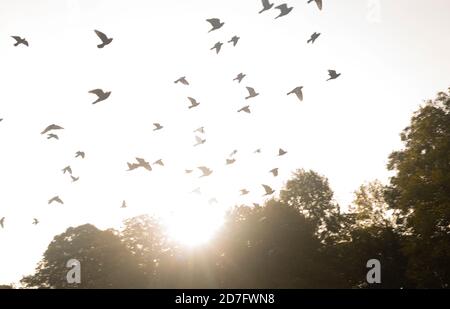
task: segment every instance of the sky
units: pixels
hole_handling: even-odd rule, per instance
[[[209,234],[219,225],[225,211],[234,205],[264,202],[262,184],[268,184],[278,191],[297,168],[312,169],[328,178],[337,202],[344,208],[352,202],[352,193],[363,183],[376,179],[386,182],[390,174],[386,169],[388,154],[402,147],[398,134],[408,125],[412,113],[426,100],[450,86],[450,20],[448,16],[450,4],[447,0],[355,0],[325,1],[322,12],[305,0],[286,0],[294,8],[289,15],[275,20],[275,9],[259,14],[261,1],[217,0],[116,1],[96,0],[1,0],[0,5],[0,149],[0,217],[5,217],[5,228],[0,230],[0,283],[18,282],[23,275],[32,273],[51,239],[71,226],[90,223],[102,228],[120,228],[122,220],[143,213],[152,214],[186,229],[178,229],[178,235]],[[140,156],[152,162],[162,158],[165,166],[154,166],[152,173],[141,169],[127,173],[127,164]],[[63,126],[58,140],[49,140],[39,132],[52,123]],[[87,92],[96,88],[113,91],[107,100],[94,105],[95,96]],[[95,28],[114,38],[111,44],[100,50]],[[202,125],[205,129],[206,143],[195,148],[195,130]],[[221,29],[208,33],[210,26],[205,19],[216,17],[226,23]],[[285,94],[297,86],[304,86],[304,102]],[[74,183],[60,171],[68,164],[80,180]],[[15,46],[11,35],[26,37],[30,47]],[[213,171],[212,176],[201,178],[196,166],[209,166]],[[246,101],[246,86],[254,87],[261,95]],[[343,73],[338,79],[327,82],[329,68]],[[47,201],[57,194],[63,199],[64,205],[48,205]],[[201,105],[189,111],[187,96],[195,97]],[[237,148],[236,163],[225,166],[226,158]],[[225,43],[218,55],[209,49],[219,40]],[[322,33],[313,45],[305,43],[313,32]],[[187,76],[190,86],[173,83],[180,76]],[[240,71],[247,75],[240,85],[233,79]],[[237,113],[238,108],[250,104],[251,114]],[[241,37],[236,47],[226,42],[234,35]],[[79,149],[87,154],[84,160],[73,157]],[[160,122],[165,128],[154,133],[153,122]],[[289,151],[284,157],[276,157],[279,147]],[[275,178],[267,171],[279,167],[280,175]],[[251,191],[246,197],[238,196],[242,187]],[[216,197],[219,204],[209,205],[208,199]],[[189,193],[197,187],[201,188],[201,195]],[[190,176],[185,174],[184,169],[196,169]],[[123,200],[127,200],[128,208],[120,209]],[[40,220],[37,226],[32,225],[33,217]],[[261,147],[261,154],[252,153]]]

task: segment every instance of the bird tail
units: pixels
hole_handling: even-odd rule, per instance
[[[312,39],[310,39],[306,42],[308,43],[312,42]]]
[[[103,43],[96,46],[99,48],[102,48],[106,45]]]
[[[17,41],[14,45],[15,46],[17,46],[21,43],[18,42]]]

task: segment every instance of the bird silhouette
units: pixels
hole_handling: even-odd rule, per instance
[[[213,18],[205,20],[210,23],[212,27],[208,32],[212,32],[213,31],[221,28],[224,24],[224,22],[221,22],[221,20],[217,18]]]
[[[125,200],[123,200],[121,207],[122,208],[127,208],[127,205]]]
[[[185,173],[188,174],[192,173],[194,171],[190,169],[185,169]]]
[[[53,139],[51,138],[58,140],[59,140],[59,139],[58,135],[50,133],[50,134],[47,135],[47,139]]]
[[[41,132],[41,134],[45,134],[50,131],[55,130],[59,130],[64,129],[64,128],[60,126],[55,124],[52,124],[48,126]]]
[[[238,112],[242,112],[242,111],[247,113],[251,113],[249,105],[247,105],[243,107],[238,110]]]
[[[250,192],[246,189],[242,189],[240,190],[241,194],[242,195],[246,195]]]
[[[237,151],[236,149],[232,151],[229,156],[231,157],[235,155],[236,153],[237,155],[238,149]]]
[[[39,220],[35,218],[33,218],[33,223],[31,224],[36,225],[39,223]]]
[[[63,174],[65,174],[67,172],[70,174],[72,174],[72,170],[70,166],[66,166],[66,167],[62,169]]]
[[[107,99],[110,96],[111,92],[112,91],[105,92],[101,89],[95,89],[88,92],[94,94],[98,97],[97,100],[92,103],[93,104],[95,104],[102,101]]]
[[[22,38],[19,36],[10,36],[17,42],[13,45],[15,46],[19,46],[18,45],[22,44],[28,47],[29,45],[28,41],[24,38]]]
[[[278,168],[273,168],[273,169],[269,171],[269,172],[273,174],[274,177],[278,176]]]
[[[276,191],[274,190],[269,186],[264,184],[261,185],[263,186],[266,193],[266,194],[263,195],[265,196],[270,195],[274,193]]]
[[[275,7],[275,8],[280,10],[280,12],[279,14],[275,19],[279,18],[288,14],[292,11],[293,7],[288,7],[287,4],[282,4]]]
[[[182,77],[181,77],[175,81],[173,82],[176,83],[180,83],[184,85],[189,85],[189,82],[187,81],[185,76],[184,76]]]
[[[135,163],[131,163],[127,162],[128,168],[127,172],[128,171],[130,171],[138,168],[140,165]]]
[[[234,36],[227,42],[229,43],[233,43],[233,46],[236,46],[240,38],[241,37],[239,37],[235,35],[236,36]]]
[[[255,88],[250,87],[246,87],[246,88],[249,93],[249,95],[244,99],[248,99],[253,98],[259,95],[259,93],[258,93],[253,89]]]
[[[226,165],[230,165],[234,163],[235,163],[236,159],[226,159]]]
[[[153,124],[155,128],[152,130],[155,131],[160,130],[164,127],[159,123],[153,123]]]
[[[71,175],[72,182],[74,182],[78,181],[80,177],[75,177]]]
[[[322,34],[320,33],[314,32],[311,36],[309,40],[306,42],[309,43],[314,44],[315,40]]]
[[[322,10],[322,0],[308,0],[308,2],[306,3],[310,3],[314,1],[317,5],[317,8],[318,6],[319,10]]]
[[[85,158],[85,152],[81,151],[77,151],[75,155],[75,158],[80,157],[83,159]]]
[[[64,204],[64,203],[60,198],[59,196],[56,196],[52,198],[48,201],[48,204],[50,204],[54,202],[61,203],[59,204]]]
[[[280,148],[278,154],[278,156],[282,156],[286,154],[288,152]]]
[[[195,136],[196,142],[197,143],[193,145],[196,146],[197,146],[205,143],[206,141],[206,139],[202,139],[201,137],[197,136]]]
[[[157,164],[156,165],[164,166],[164,164],[162,160],[163,159],[160,159],[156,160],[153,164],[153,165]]]
[[[263,13],[263,12],[268,10],[272,8],[274,4],[269,2],[269,0],[262,0],[263,9],[260,12],[259,10],[259,14]]]
[[[338,73],[334,70],[328,70],[328,73],[330,77],[329,76],[329,80],[328,78],[327,81],[332,80],[338,78],[341,74],[342,73]]]
[[[303,86],[301,86],[294,88],[294,89],[287,93],[287,95],[294,94],[297,96],[300,101],[303,101],[303,94],[302,90]]]
[[[144,168],[148,170],[148,171],[152,171],[152,169],[149,162],[142,158],[136,158],[137,161],[139,166]]]
[[[101,44],[97,45],[98,48],[102,48],[111,43],[113,40],[112,38],[108,38],[104,33],[98,30],[94,30],[95,32],[102,42]]]
[[[213,171],[210,169],[204,166],[199,166],[201,167],[197,167],[202,173],[203,174],[199,177],[205,177],[211,175]]]
[[[209,50],[214,50],[214,49],[216,50],[216,54],[218,54],[220,52],[221,48],[221,47],[223,44],[223,43],[219,41],[220,42],[218,42]]]
[[[201,102],[197,102],[194,98],[190,97],[188,97],[188,98],[191,103],[191,105],[187,108],[191,109],[199,105],[200,103]]]
[[[5,217],[2,217],[0,220],[0,225],[3,229],[4,227],[4,225]]]
[[[254,153],[261,153],[261,149],[259,148],[255,150]]]
[[[204,131],[204,127],[203,126],[198,128],[193,131],[194,133],[197,132],[202,133],[203,135]]]
[[[237,79],[238,83],[242,83],[241,82],[246,75],[242,73],[240,73],[232,80],[235,81],[236,81]]]

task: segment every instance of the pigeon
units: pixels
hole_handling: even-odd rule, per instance
[[[185,173],[188,174],[192,173],[194,171],[190,169],[185,169]]]
[[[199,105],[200,103],[201,102],[197,102],[194,98],[190,97],[187,98],[190,100],[191,104],[188,108],[190,109],[195,107]]]
[[[314,32],[311,36],[309,40],[306,42],[309,43],[314,44],[315,40],[322,34],[320,33]]]
[[[230,154],[229,156],[231,157],[235,155],[236,153],[237,155],[238,150],[233,150]]]
[[[128,171],[130,171],[138,168],[140,165],[135,163],[131,163],[127,162],[128,168],[129,168]]]
[[[273,174],[274,177],[278,176],[278,168],[273,168],[273,169],[269,171],[269,172]]]
[[[73,182],[74,182],[78,181],[80,177],[75,177],[71,175],[72,181]]]
[[[162,129],[163,127],[164,126],[160,125],[160,123],[154,123],[152,124],[156,127],[152,130],[155,131]]]
[[[61,203],[59,204],[64,204],[62,200],[61,200],[59,196],[56,196],[52,198],[48,201],[48,204],[50,204],[54,202]]]
[[[152,164],[156,165],[155,164],[162,166],[164,166],[164,164],[162,160],[163,159],[159,159]]]
[[[55,124],[52,124],[48,126],[40,133],[43,134],[44,134],[48,132],[53,130],[57,130],[64,129],[64,128],[60,126]]]
[[[181,77],[174,82],[175,83],[179,83],[180,81],[180,83],[185,85],[189,85],[189,82],[187,81],[185,76]]]
[[[197,132],[202,133],[203,135],[204,131],[204,127],[202,127],[204,126],[200,127],[193,131],[194,133]]]
[[[237,80],[239,84],[240,83],[241,83],[242,80],[246,75],[242,73],[239,73],[233,80],[233,81]]]
[[[204,166],[201,166],[197,168],[200,169],[202,171],[202,175],[199,177],[205,177],[211,175],[213,171],[210,169]]]
[[[191,193],[200,194],[201,194],[201,192],[200,187],[199,187],[195,188],[195,189],[191,191]]]
[[[4,227],[4,225],[5,217],[2,217],[0,220],[0,225],[3,229]]]
[[[249,92],[249,96],[248,96],[244,99],[249,99],[255,97],[259,95],[259,93],[255,93],[257,92],[253,89],[255,88],[250,87],[246,87],[247,91]]]
[[[278,154],[278,156],[282,156],[286,154],[288,152],[280,148]]]
[[[218,202],[219,201],[215,198],[211,198],[208,200],[208,204],[212,205],[213,204],[217,204]]]
[[[70,166],[66,166],[66,167],[62,169],[63,174],[65,174],[67,172],[70,174],[72,174],[72,170]]]
[[[236,46],[240,38],[241,37],[235,36],[234,36],[227,42],[229,43],[233,43],[233,46]]]
[[[321,9],[322,11],[322,0],[308,0],[307,4],[308,3],[310,3],[314,1],[317,5],[320,11]]]
[[[230,165],[234,163],[235,163],[236,159],[226,159],[226,165]]]
[[[242,111],[247,113],[251,113],[249,106],[250,105],[247,105],[243,107],[236,112],[240,112]]]
[[[11,36],[14,40],[15,38],[16,44],[15,42],[14,46],[18,46],[18,45],[22,44],[28,47],[29,45],[28,41],[24,38],[22,38],[19,36]]]
[[[77,151],[75,155],[75,158],[80,157],[83,159],[85,158],[85,152],[81,151]]]
[[[150,162],[148,162],[142,158],[136,158],[137,161],[139,166],[144,168],[148,170],[149,171],[153,170],[152,169],[149,163]]]
[[[329,76],[329,80],[328,78],[327,81],[332,80],[338,78],[341,74],[342,73],[338,73],[334,70],[328,70],[328,73],[330,77]]]
[[[48,134],[47,137],[47,139],[52,139],[53,138],[57,140],[59,140],[59,139],[58,135],[54,134]]]
[[[263,12],[268,10],[272,8],[274,4],[269,2],[269,0],[262,0],[263,9],[260,12],[259,10],[259,14],[263,13]]]
[[[113,39],[112,38],[108,38],[104,33],[98,30],[94,30],[95,32],[102,42],[101,44],[97,45],[98,48],[102,48],[111,43]]]
[[[275,18],[275,19],[279,18],[288,14],[292,11],[293,7],[288,7],[287,4],[282,4],[280,5],[275,7],[275,8],[280,10],[280,14],[276,17]]]
[[[269,186],[264,184],[261,186],[263,186],[266,193],[264,196],[270,195],[274,193],[276,191],[274,190]]]
[[[216,18],[213,18],[205,20],[210,23],[212,27],[208,32],[212,32],[213,31],[221,28],[224,24],[224,22],[221,22],[220,19]]]
[[[121,207],[122,208],[127,208],[127,205],[125,200],[123,200]]]
[[[259,148],[255,150],[254,153],[261,153],[261,149]]]
[[[33,223],[31,224],[36,225],[39,223],[39,220],[35,218],[33,218]]]
[[[300,101],[303,101],[303,95],[302,90],[303,86],[301,86],[294,88],[294,89],[287,93],[287,95],[294,94],[297,96]]]
[[[93,104],[95,104],[102,101],[107,99],[110,96],[111,92],[112,91],[105,92],[101,89],[95,89],[88,92],[94,94],[98,97],[97,100],[92,103]]]
[[[249,193],[250,192],[246,189],[242,189],[240,190],[241,194],[241,195],[245,195]]]
[[[220,52],[221,48],[221,47],[223,44],[223,43],[219,41],[220,42],[218,42],[209,50],[214,50],[214,49],[216,50],[216,54],[218,54]]]
[[[205,143],[206,141],[206,139],[202,139],[201,137],[197,136],[195,136],[196,142],[197,143],[193,145],[196,146],[197,146]]]

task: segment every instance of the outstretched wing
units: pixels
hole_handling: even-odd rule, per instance
[[[321,9],[322,11],[322,0],[315,0],[316,3],[320,11]]]
[[[194,105],[198,103],[197,102],[194,98],[190,97],[188,97],[189,101]]]
[[[95,89],[88,92],[96,95],[100,97],[100,96],[104,95],[104,93],[102,89]]]
[[[250,87],[246,87],[248,91],[250,96],[254,96],[256,93],[254,89],[255,88]]]
[[[264,184],[262,185],[266,193],[268,194],[272,193],[273,189],[269,186]]]
[[[331,78],[332,77],[334,76],[337,75],[337,72],[334,70],[328,70],[328,72]]]
[[[207,19],[208,22],[214,27],[219,26],[220,22],[220,19],[216,18],[210,18],[212,19]]]
[[[94,30],[97,35],[101,40],[102,42],[106,42],[108,39],[108,37],[102,32],[98,30]]]

